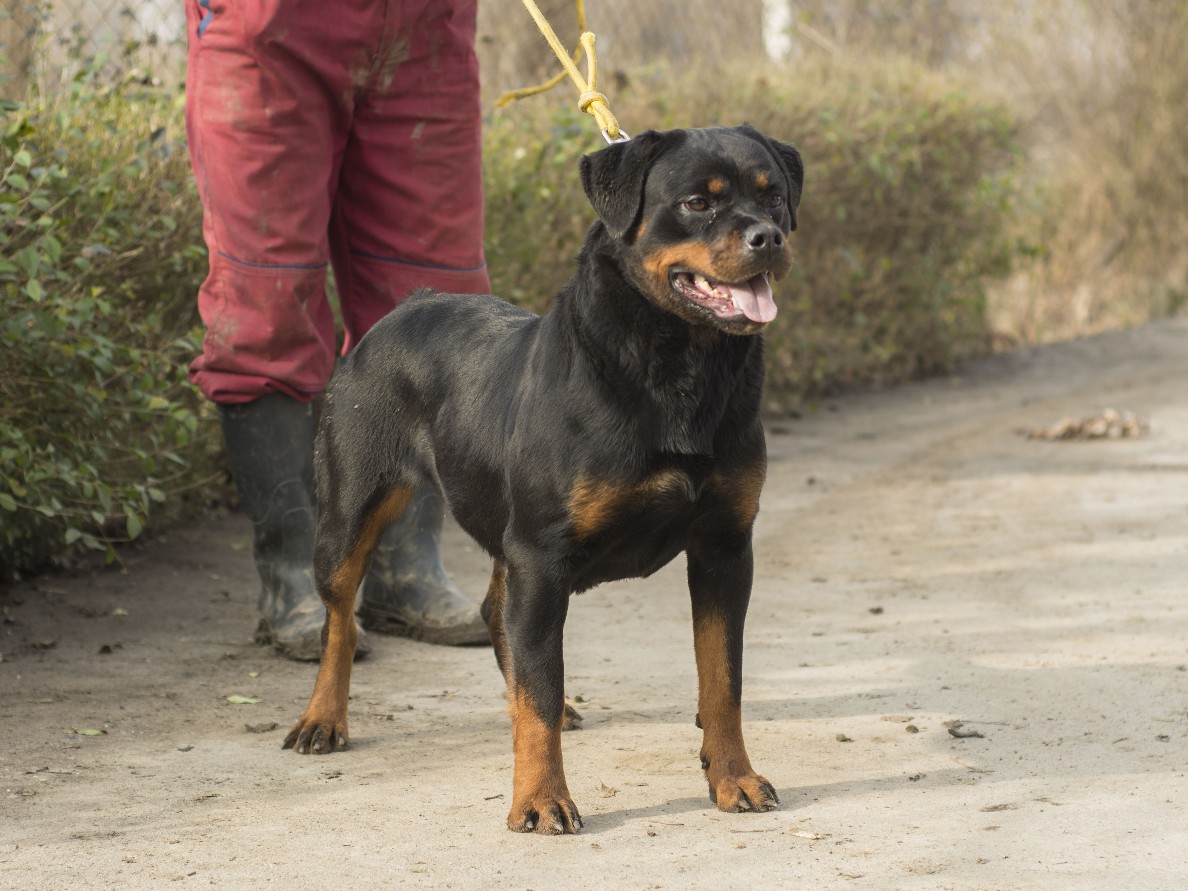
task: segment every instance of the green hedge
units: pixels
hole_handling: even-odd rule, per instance
[[[0,295],[0,577],[39,566],[75,543],[116,556],[111,545],[136,538],[151,517],[158,518],[217,474],[210,437],[202,430],[207,409],[186,380],[186,366],[199,344],[193,293],[205,270],[200,216],[180,135],[179,100],[130,81],[108,87],[82,76],[50,104],[5,105],[0,137]]]
[[[218,478],[221,443],[213,413],[186,381],[186,368],[201,342],[194,296],[206,269],[200,212],[185,155],[180,98],[129,80],[112,86],[83,75],[55,101],[4,105],[0,146],[0,577],[29,570],[76,544],[106,551],[187,505],[184,495],[203,492]],[[1006,111],[971,88],[907,64],[871,64],[794,70],[777,82],[749,72],[718,72],[711,83],[642,75],[611,98],[627,130],[747,122],[802,149],[807,169],[794,272],[776,291],[781,311],[768,336],[769,394],[775,404],[789,404],[839,384],[890,381],[946,368],[986,346],[982,281],[1006,265],[1002,228],[1011,210],[1015,125]],[[496,294],[540,312],[572,272],[583,234],[593,217],[577,178],[577,157],[602,145],[590,119],[571,109],[571,95],[556,93],[492,115],[486,122],[487,255]]]

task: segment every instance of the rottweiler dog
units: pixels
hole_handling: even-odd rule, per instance
[[[774,787],[750,765],[741,729],[741,675],[744,625],[753,575],[752,533],[767,464],[760,414],[763,364],[762,330],[776,316],[770,281],[787,275],[804,173],[797,149],[742,126],[646,133],[580,158],[581,183],[597,215],[580,252],[577,271],[543,317],[493,298],[419,292],[379,322],[342,361],[325,396],[316,443],[318,517],[314,566],[317,588],[327,608],[322,657],[311,701],[283,743],[301,753],[328,753],[348,747],[348,690],[356,637],[353,607],[370,555],[386,525],[402,512],[414,487],[427,481],[439,490],[456,520],[495,560],[482,612],[506,683],[514,749],[514,793],[507,825],[513,830],[560,834],[583,828],[562,769],[561,733],[564,721],[563,630],[570,596],[607,581],[648,576],[685,551],[694,627],[701,757],[711,799],[722,811],[769,810],[779,803]]]

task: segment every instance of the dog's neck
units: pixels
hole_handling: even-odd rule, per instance
[[[592,230],[580,255],[577,273],[559,296],[553,313],[567,338],[596,371],[596,379],[615,389],[609,397],[634,403],[648,427],[644,433],[658,451],[674,455],[713,456],[715,435],[745,375],[762,375],[762,342],[758,336],[732,336],[708,327],[695,327],[655,306],[624,276],[615,246],[605,233]],[[745,396],[757,403],[746,410],[757,410],[758,385]]]

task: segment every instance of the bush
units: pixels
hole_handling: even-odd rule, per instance
[[[127,80],[107,87],[81,75],[64,95],[50,103],[5,104],[0,139],[0,293],[3,307],[0,346],[0,578],[37,567],[75,542],[114,557],[113,543],[135,539],[151,518],[177,506],[183,493],[199,487],[215,473],[208,441],[202,434],[207,411],[186,379],[186,366],[198,347],[194,293],[206,270],[197,203],[180,134],[177,98]]]
[[[578,249],[595,216],[582,191],[578,175],[578,158],[605,145],[591,117],[567,106],[558,110],[552,93],[548,99],[528,100],[535,103],[492,115],[484,124],[485,252],[494,294],[539,313],[546,311],[552,299],[574,272]]]
[[[984,285],[987,276],[1006,272],[1010,252],[1004,232],[1011,214],[1016,159],[1015,124],[1007,109],[961,81],[931,73],[907,62],[849,64],[833,61],[797,68],[794,78],[775,80],[749,71],[715,72],[713,81],[656,77],[654,95],[639,85],[611,96],[614,110],[627,130],[749,122],[773,137],[797,144],[806,162],[806,184],[794,244],[798,262],[791,276],[775,290],[780,313],[767,334],[768,386],[772,402],[786,404],[840,384],[888,382],[951,368],[956,361],[988,349]],[[601,146],[591,120],[571,110],[556,111],[556,96],[528,101],[494,117],[487,126],[488,256],[495,292],[539,310],[571,273],[582,233],[593,216],[579,185],[575,155]]]

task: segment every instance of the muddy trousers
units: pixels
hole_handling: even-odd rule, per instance
[[[191,377],[208,397],[221,404],[245,403],[273,391],[306,402],[323,389],[332,370],[336,351],[335,323],[325,290],[327,267],[333,266],[348,351],[377,320],[415,289],[425,286],[453,293],[485,293],[490,290],[482,248],[481,133],[477,61],[474,52],[475,0],[346,0],[331,4],[259,0],[251,3],[187,0],[189,45],[186,120],[191,159],[204,209],[204,233],[211,269],[199,293],[199,308],[207,328],[202,354],[192,364]]]

